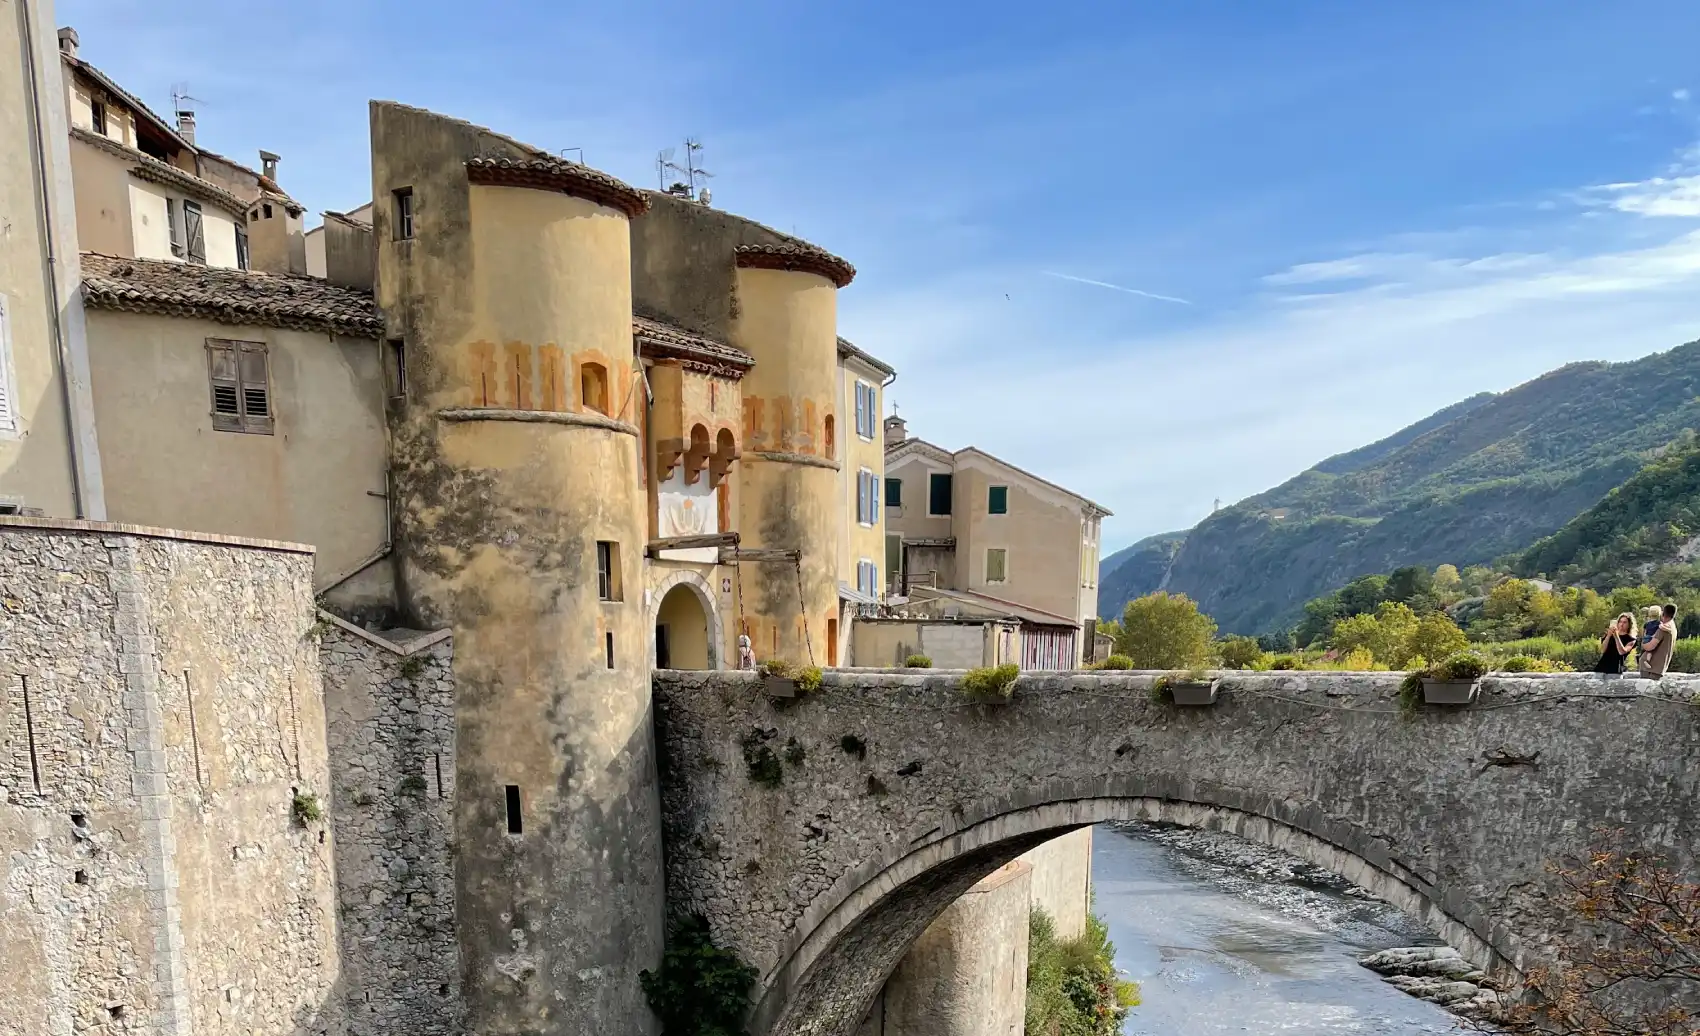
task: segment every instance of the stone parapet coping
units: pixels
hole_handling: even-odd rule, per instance
[[[809,454],[779,451],[747,450],[745,456],[771,462],[813,466],[836,471],[840,469],[839,462]]]
[[[238,537],[219,534],[118,523],[83,520],[0,515],[0,532],[10,529],[19,529],[100,535],[121,535],[254,549],[308,555],[316,554],[315,546],[285,541]]]
[[[402,657],[414,655],[446,640],[452,640],[453,630],[446,628],[426,633],[407,641],[399,643],[370,632],[323,609],[317,609],[319,620],[327,622],[357,638]]]
[[[598,414],[588,414],[559,411],[545,411],[474,407],[470,408],[449,408],[438,411],[439,419],[452,422],[481,421],[498,421],[528,423],[542,423],[597,428],[636,437],[638,433],[634,424]]]

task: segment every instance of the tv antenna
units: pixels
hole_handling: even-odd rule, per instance
[[[582,147],[568,147],[560,150],[559,155],[563,159],[567,158],[569,152],[577,152],[578,156],[577,163],[581,165],[585,164],[584,151]]]
[[[173,84],[171,91],[172,115],[179,133],[185,130],[192,139],[195,117],[194,108],[187,106],[192,103],[196,106],[204,104],[203,100],[190,96],[187,83]],[[187,127],[183,126],[186,119]]]
[[[700,201],[705,204],[709,201],[710,195],[709,189],[698,181],[712,178],[714,174],[699,166],[700,154],[704,145],[697,138],[687,138],[685,142],[685,163],[681,165],[674,161],[676,148],[668,148],[658,153],[657,160],[658,179],[661,192],[687,199]],[[668,183],[670,175],[684,177]]]

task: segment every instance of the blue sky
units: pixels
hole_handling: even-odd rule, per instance
[[[369,195],[365,101],[390,98],[464,117],[550,149],[583,148],[586,161],[642,186],[655,184],[655,152],[693,134],[704,139],[716,205],[802,235],[851,259],[860,276],[840,297],[842,332],[901,371],[889,394],[916,433],[950,448],[976,444],[1108,505],[1106,547],[1197,522],[1216,500],[1238,500],[1480,390],[1502,390],[1572,359],[1629,359],[1700,337],[1700,3],[1673,0],[1344,2],[894,3],[790,3],[304,2],[260,5],[234,0],[58,0],[58,22],[79,28],[83,55],[164,112],[175,82],[197,97],[202,145],[251,163],[262,146],[282,154],[281,183],[312,210],[355,207]]]

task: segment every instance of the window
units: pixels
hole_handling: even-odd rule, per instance
[[[614,633],[610,631],[604,634],[606,668],[612,670],[616,668],[615,663],[615,644]]]
[[[263,210],[263,215],[265,219],[269,219],[273,218],[273,210],[271,204],[267,203],[262,206]]]
[[[408,240],[414,238],[414,224],[413,193],[410,186],[393,190],[394,206],[394,239],[399,240]]]
[[[90,103],[91,121],[93,131],[104,136],[107,132],[107,116],[106,107],[103,102],[96,100]]]
[[[201,205],[194,201],[185,200],[183,204],[184,222],[184,236],[187,247],[187,257],[191,263],[206,264],[206,249],[203,217]]]
[[[901,510],[902,504],[902,479],[889,477],[885,480],[885,487],[886,505],[888,509]]]
[[[604,414],[609,414],[606,369],[599,363],[582,363],[580,368],[581,400],[584,409]]]
[[[876,433],[877,409],[877,389],[869,383],[858,380],[856,384],[855,410],[857,434],[865,439],[873,439]]]
[[[184,251],[177,213],[177,200],[172,198],[166,198],[166,218],[171,254],[176,257],[184,256]]]
[[[213,427],[217,430],[273,434],[273,415],[270,407],[267,350],[265,343],[208,339],[207,344]]]
[[[829,414],[824,417],[824,439],[825,447],[824,456],[831,459],[836,457],[836,444],[835,421],[834,416]]]
[[[619,558],[619,545],[611,541],[597,541],[596,548],[598,587],[598,599],[605,601],[621,601],[621,578]]]
[[[505,793],[507,832],[514,835],[523,834],[523,825],[521,813],[521,799],[519,786],[513,785],[506,785]]]
[[[947,473],[931,473],[929,477],[929,497],[928,514],[934,516],[949,516],[952,512],[952,475]]]
[[[15,398],[11,380],[10,346],[8,310],[8,300],[6,294],[0,293],[0,433],[11,433],[17,431],[17,422]]]
[[[406,364],[405,341],[399,338],[388,340],[391,362],[391,372],[393,380],[391,390],[391,398],[405,397],[407,384],[406,377]]]
[[[1004,583],[1007,578],[1007,553],[1005,548],[989,548],[986,553],[986,583]]]
[[[861,525],[870,526],[877,524],[879,517],[879,478],[869,470],[864,468],[859,470],[857,482],[857,520]]]
[[[995,485],[988,487],[988,501],[987,506],[988,514],[997,515],[1007,514],[1008,505],[1008,486]]]
[[[878,571],[876,563],[867,559],[863,559],[858,562],[857,577],[857,588],[859,592],[875,597],[879,596]]]
[[[235,224],[234,228],[236,243],[236,255],[238,268],[242,270],[250,270],[249,245],[248,236],[245,226],[240,224]]]

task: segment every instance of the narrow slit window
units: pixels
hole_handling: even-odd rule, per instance
[[[394,236],[396,240],[408,240],[414,238],[414,221],[413,192],[411,187],[404,187],[393,190],[394,208]]]
[[[505,789],[506,801],[506,814],[507,832],[514,835],[523,834],[520,787],[516,785],[507,785]]]
[[[238,268],[242,270],[250,270],[249,243],[248,234],[244,225],[238,224],[234,226],[237,264]]]
[[[605,649],[606,667],[611,670],[615,668],[614,633],[610,631],[605,633]]]
[[[391,396],[397,398],[406,396],[406,357],[405,342],[402,338],[389,339],[393,378],[391,390]]]
[[[90,106],[91,122],[94,132],[103,136],[107,135],[107,112],[105,104],[99,101],[93,101]]]

